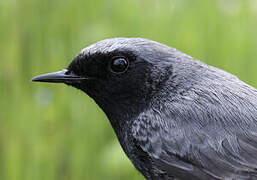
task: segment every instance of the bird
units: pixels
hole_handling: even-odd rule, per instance
[[[249,85],[230,73],[204,63],[176,49],[152,40],[141,38],[123,38],[114,38],[102,40],[86,47],[78,54],[66,68],[60,71],[36,76],[31,80],[39,82],[62,83],[83,91],[94,100],[107,116],[122,148],[136,169],[148,180],[257,180],[257,89]]]

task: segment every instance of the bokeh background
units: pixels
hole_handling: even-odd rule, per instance
[[[74,56],[84,47],[99,40],[112,37],[143,37],[158,41],[174,47],[209,64],[223,69],[234,74],[252,86],[257,87],[257,0],[131,0],[127,1],[115,0],[0,0],[0,180],[100,180],[104,179],[119,180],[139,180],[143,178],[134,168],[123,152],[107,119],[104,114],[92,100],[81,92],[64,85],[32,83],[28,81],[34,76],[43,73],[59,70],[67,66]]]

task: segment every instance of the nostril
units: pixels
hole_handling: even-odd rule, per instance
[[[65,71],[64,74],[66,75],[70,75],[72,72],[70,70],[66,69],[63,70]]]

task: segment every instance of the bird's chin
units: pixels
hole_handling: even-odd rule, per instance
[[[87,94],[86,89],[83,85],[82,87],[82,84],[78,83],[63,83],[66,84],[68,86],[74,87],[75,88],[81,90]]]
[[[90,96],[91,95],[90,91],[91,92],[89,88],[84,84],[76,83],[64,83],[68,86],[70,86],[77,89],[82,91],[86,94]]]

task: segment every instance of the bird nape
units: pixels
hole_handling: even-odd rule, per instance
[[[135,167],[149,180],[163,179],[198,180],[218,180],[231,179],[250,180],[257,179],[257,90],[229,73],[203,63],[175,49],[153,41],[141,38],[114,38],[101,41],[85,48],[78,54],[67,68],[61,71],[35,77],[31,81],[63,83],[81,90],[93,98],[107,116],[116,134],[123,149]]]

